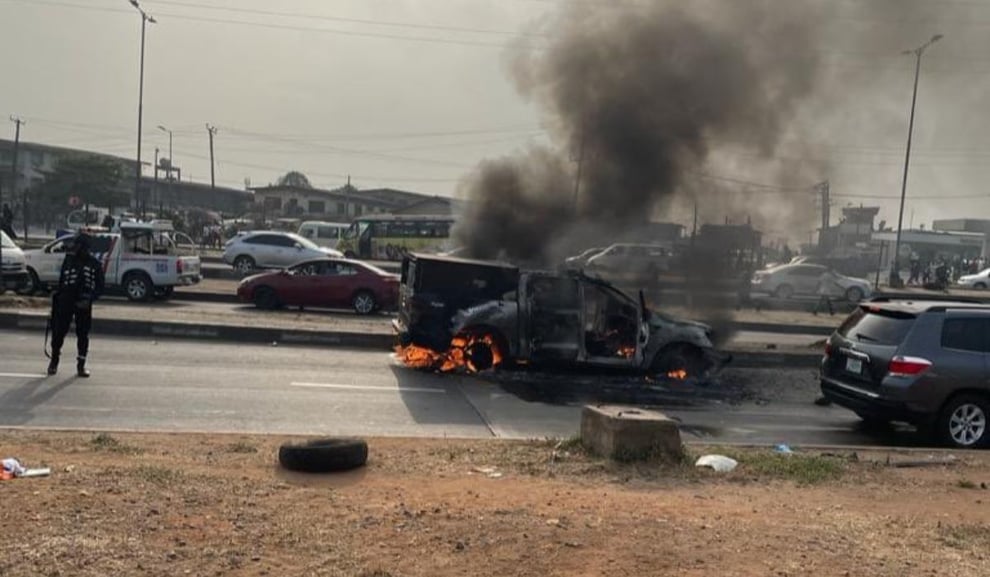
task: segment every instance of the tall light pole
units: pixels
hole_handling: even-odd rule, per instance
[[[905,160],[899,211],[898,224],[889,283],[893,287],[900,287],[902,283],[899,273],[900,248],[905,201],[914,122],[920,71],[921,58],[926,49],[944,37],[940,34],[936,34],[927,42],[912,50],[906,50],[901,54],[908,55],[913,54],[916,58],[916,71],[915,75]]]
[[[141,155],[143,112],[144,57],[145,57],[145,35],[147,23],[156,23],[156,20],[142,9],[137,0],[129,0],[131,5],[138,11],[141,17],[140,75],[139,86],[138,120],[137,131],[137,159],[135,171],[135,202],[140,204],[140,188],[142,169]]]

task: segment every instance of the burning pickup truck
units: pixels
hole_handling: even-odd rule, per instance
[[[633,370],[677,378],[702,376],[727,360],[713,348],[711,328],[701,323],[676,320],[648,309],[641,292],[638,302],[606,282],[575,272],[526,271],[504,263],[412,254],[403,260],[398,318],[393,322],[401,343],[397,354],[406,365],[445,371],[464,369],[473,372],[504,365],[571,365]]]

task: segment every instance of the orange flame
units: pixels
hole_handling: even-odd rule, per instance
[[[492,354],[492,367],[498,366],[505,358],[491,335],[471,336],[460,335],[453,338],[447,351],[443,353],[427,348],[414,345],[403,347],[395,347],[396,357],[404,364],[412,368],[418,368],[433,369],[442,372],[451,372],[464,369],[473,374],[479,370],[472,361],[468,352],[472,347],[478,344],[487,345]]]
[[[636,347],[632,346],[626,346],[624,347],[620,347],[618,351],[618,355],[626,359],[630,359],[634,356],[636,351]]]
[[[687,379],[688,375],[687,371],[683,369],[676,370],[670,371],[665,375],[669,378],[679,380],[683,380]]]

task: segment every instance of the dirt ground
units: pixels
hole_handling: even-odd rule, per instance
[[[982,454],[874,453],[787,456],[733,449],[742,465],[730,474],[717,474],[687,465],[617,464],[588,457],[575,443],[384,439],[371,440],[369,466],[355,472],[332,475],[290,474],[276,467],[277,437],[1,431],[1,456],[16,456],[30,466],[51,466],[52,477],[0,481],[4,523],[0,524],[0,575],[13,577],[45,575],[319,575],[369,577],[487,575],[881,576],[990,574],[990,490],[990,459]],[[936,464],[912,469],[892,465]]]

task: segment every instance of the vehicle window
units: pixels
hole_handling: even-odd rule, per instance
[[[327,263],[323,273],[328,276],[349,276],[358,274],[356,268],[350,264],[337,262],[330,262],[332,263]]]
[[[344,231],[343,236],[344,239],[355,239],[358,235],[359,227],[359,223],[354,223],[348,228]]]
[[[153,254],[154,246],[152,235],[144,232],[125,232],[122,234],[123,244],[123,252],[137,254]]]
[[[840,327],[837,332],[842,336],[854,341],[886,345],[897,345],[901,343],[913,325],[916,317],[911,314],[885,310],[869,311],[859,307]]]
[[[91,237],[90,252],[95,255],[108,253],[111,249],[113,242],[113,237],[106,236]]]
[[[628,253],[630,257],[643,257],[647,255],[647,248],[639,246],[629,247]]]
[[[941,343],[944,348],[955,349],[964,351],[983,352],[988,352],[987,333],[990,328],[990,320],[974,318],[947,318],[943,324]]]
[[[319,247],[312,241],[298,235],[290,233],[280,237],[281,246],[294,247],[297,242],[305,248],[313,250],[318,250]]]
[[[819,276],[825,273],[827,271],[823,267],[813,266],[806,266],[805,265],[793,267],[788,273],[793,276]]]
[[[326,263],[316,261],[318,262],[309,262],[300,264],[292,268],[293,274],[301,276],[313,276],[325,274],[326,267]]]
[[[337,229],[327,226],[320,226],[318,229],[318,238],[329,239],[333,239],[337,238]],[[312,238],[312,234],[307,237]]]
[[[310,228],[306,228],[301,231],[300,230],[300,235],[306,238],[312,239],[314,236],[316,232],[314,229]]]
[[[273,235],[259,234],[242,239],[242,242],[246,244],[255,244],[259,245],[272,244],[270,240]]]
[[[65,252],[66,248],[66,243],[63,239],[63,241],[58,241],[49,246],[48,252],[57,254]]]

